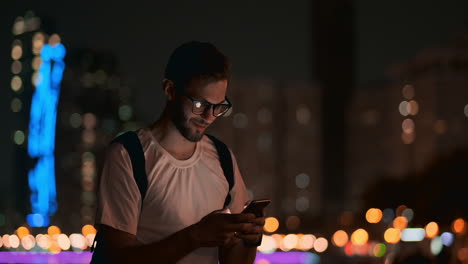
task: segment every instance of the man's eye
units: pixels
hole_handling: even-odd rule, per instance
[[[202,103],[198,101],[195,102],[195,107],[197,108],[201,108],[202,107]]]

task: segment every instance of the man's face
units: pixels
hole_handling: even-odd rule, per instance
[[[172,121],[181,134],[188,140],[194,142],[200,141],[206,130],[216,118],[213,114],[212,107],[200,115],[192,113],[192,101],[178,91],[176,91],[177,96],[176,97],[172,104],[172,113],[171,117]],[[218,104],[225,101],[227,88],[227,80],[213,81],[209,82],[194,80],[184,89],[188,94],[195,99],[213,104]]]

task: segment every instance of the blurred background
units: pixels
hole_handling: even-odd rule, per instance
[[[74,3],[55,1],[3,1],[0,5],[0,117],[3,127],[0,131],[0,263],[86,263],[90,256],[88,252],[95,232],[93,227],[96,204],[96,180],[101,170],[106,146],[119,133],[147,126],[161,114],[165,101],[161,88],[162,72],[173,49],[185,42],[195,40],[212,42],[231,59],[234,76],[227,93],[234,107],[229,115],[218,120],[210,131],[230,146],[236,156],[251,198],[271,198],[263,243],[255,263],[468,263],[468,237],[466,233],[468,210],[468,2],[334,0],[322,1],[167,1],[139,2],[82,1]],[[45,254],[31,254],[22,252],[41,252]]]

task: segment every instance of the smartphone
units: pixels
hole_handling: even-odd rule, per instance
[[[245,207],[242,213],[252,213],[256,215],[256,217],[260,217],[264,216],[264,209],[270,204],[271,200],[267,199],[259,199],[257,200],[253,200],[249,202],[248,203]]]

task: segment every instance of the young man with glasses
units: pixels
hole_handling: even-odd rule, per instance
[[[146,193],[143,199],[132,173],[132,163],[126,149],[120,144],[112,144],[109,149],[102,175],[100,180],[97,222],[105,244],[106,259],[113,263],[219,263],[253,263],[256,253],[256,248],[261,240],[264,217],[240,213],[248,199],[245,185],[238,168],[236,160],[231,152],[234,182],[231,191],[221,166],[217,150],[212,140],[204,135],[206,129],[219,117],[225,114],[232,106],[226,95],[230,74],[228,59],[211,44],[198,42],[189,42],[178,47],[171,56],[167,65],[162,87],[167,100],[163,114],[153,125],[136,131],[144,153],[146,175],[148,180]],[[227,193],[230,197],[230,202],[223,208]]]

